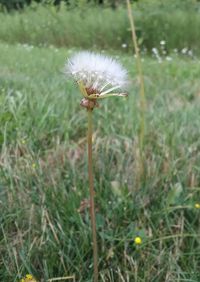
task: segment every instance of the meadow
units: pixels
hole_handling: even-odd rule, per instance
[[[139,83],[135,59],[131,52],[126,52],[122,47],[100,49],[105,54],[110,54],[122,63],[129,71],[130,81],[129,97],[102,100],[100,108],[94,110],[94,132],[93,139],[95,190],[99,259],[100,282],[172,282],[176,281],[199,282],[200,246],[200,128],[199,124],[200,108],[200,58],[188,51],[166,53],[162,44],[158,41],[157,48],[142,57],[147,105],[145,116],[146,122],[143,152],[144,170],[139,165],[139,128],[140,124]],[[82,46],[71,43],[66,47],[50,42],[46,45],[30,41],[23,42],[1,36],[2,25],[7,26],[1,19],[0,34],[0,216],[0,282],[17,282],[27,273],[33,274],[39,282],[58,277],[75,276],[75,281],[91,282],[93,273],[90,218],[87,200],[89,196],[88,186],[86,141],[87,119],[85,110],[80,107],[81,96],[75,84],[65,77],[63,70],[67,58]],[[133,240],[138,235],[142,240],[142,244],[136,245]],[[92,50],[99,50],[99,46],[92,46]]]
[[[5,42],[27,44],[46,46],[53,45],[59,47],[97,48],[121,50],[125,52],[132,51],[131,31],[129,27],[129,22],[127,16],[126,5],[121,5],[115,10],[108,7],[100,8],[93,5],[89,5],[81,4],[88,1],[83,0],[79,0],[80,4],[78,7],[71,6],[66,11],[66,6],[62,5],[57,7],[33,4],[22,11],[7,13],[0,13],[0,39]],[[170,0],[166,1],[160,0],[142,0],[134,5],[133,12],[137,24],[136,30],[140,47],[151,54],[152,48],[159,47],[161,39],[167,41],[166,51],[170,52],[176,49],[180,51],[185,48],[199,54],[200,46],[199,34],[200,18],[200,3],[195,0]]]

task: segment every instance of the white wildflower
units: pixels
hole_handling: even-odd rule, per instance
[[[155,56],[159,63],[163,62],[162,61],[162,58],[160,57],[158,49],[154,47],[153,49],[152,47],[152,52],[154,56]]]
[[[158,49],[154,47],[153,49],[152,47],[152,50],[153,54],[158,55],[159,54]]]
[[[166,41],[162,40],[160,41],[160,45],[165,45],[166,43]]]
[[[172,57],[168,56],[166,56],[166,60],[168,61],[172,61]]]
[[[193,51],[192,50],[188,50],[188,54],[189,56],[193,56]]]
[[[123,96],[128,95],[120,92],[127,88],[128,82],[127,71],[115,60],[107,56],[86,51],[82,51],[77,53],[70,58],[67,63],[65,67],[65,73],[70,76],[79,84],[81,91],[86,98],[91,99],[103,98],[109,96]]]
[[[123,47],[121,48],[127,48],[127,44],[125,43],[124,42],[121,46]]]
[[[23,48],[28,51],[31,51],[34,47],[35,46],[31,45],[25,43],[25,44],[18,45],[21,46]]]
[[[186,54],[188,50],[186,47],[182,49],[181,52],[182,54]]]

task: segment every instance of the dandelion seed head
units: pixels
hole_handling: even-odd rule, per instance
[[[99,94],[103,91],[109,91],[109,89],[117,89],[123,90],[127,88],[128,82],[127,71],[123,68],[121,64],[114,59],[104,55],[86,51],[82,51],[77,53],[70,58],[65,66],[65,73],[73,78],[77,82],[81,81],[89,94],[95,93],[99,93]]]

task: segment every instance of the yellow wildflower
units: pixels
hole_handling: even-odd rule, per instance
[[[195,206],[196,209],[200,209],[200,203],[196,203]]]
[[[33,279],[33,276],[31,274],[27,274],[26,277],[28,279]]]
[[[134,241],[136,245],[138,245],[142,244],[142,240],[141,237],[137,236],[139,237],[135,237]]]
[[[22,280],[21,278],[20,282],[37,282],[34,277],[30,274],[26,274],[26,275]]]
[[[32,165],[33,170],[34,169],[36,168],[36,164],[34,162]]]

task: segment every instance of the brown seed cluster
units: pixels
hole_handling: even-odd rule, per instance
[[[90,100],[86,98],[83,98],[81,101],[80,105],[85,108],[89,110],[92,110],[96,107],[98,107],[98,103],[97,103],[96,99]]]

